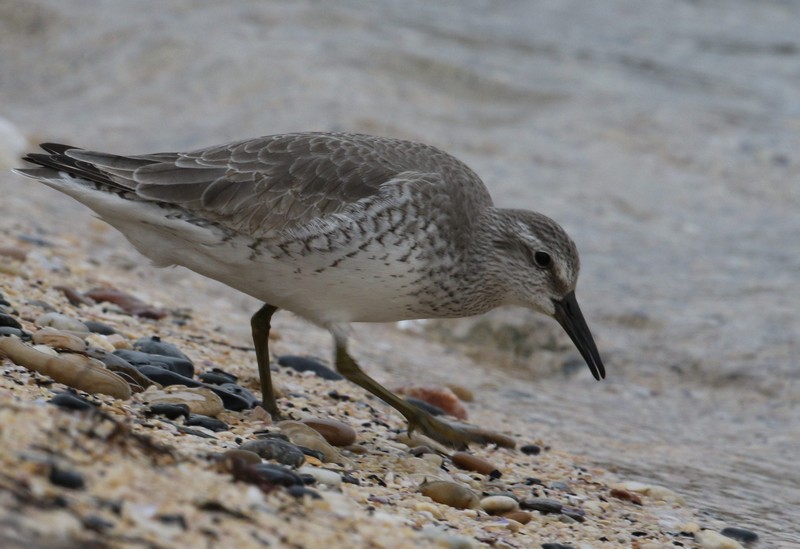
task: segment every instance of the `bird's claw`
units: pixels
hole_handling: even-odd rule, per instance
[[[471,429],[466,426],[457,426],[437,418],[425,412],[420,411],[414,418],[409,419],[408,432],[410,434],[416,430],[439,443],[451,448],[458,450],[463,450],[467,448],[470,442],[485,445],[491,442],[477,429]]]

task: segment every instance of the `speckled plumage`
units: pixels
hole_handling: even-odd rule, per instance
[[[396,139],[344,133],[300,133],[262,137],[188,152],[119,156],[52,144],[41,145],[48,154],[30,154],[24,159],[41,166],[17,172],[37,179],[81,201],[122,232],[146,256],[159,266],[178,264],[233,287],[269,304],[252,321],[258,350],[258,331],[269,330],[269,318],[276,308],[287,309],[331,330],[337,343],[337,366],[351,372],[354,381],[390,401],[386,391],[364,375],[346,353],[346,323],[362,321],[379,322],[418,318],[448,318],[479,314],[501,305],[526,306],[557,318],[569,333],[598,379],[604,375],[603,365],[573,295],[580,266],[576,246],[556,222],[536,212],[495,208],[482,180],[462,162],[435,147]],[[444,442],[463,443],[403,405],[391,401],[408,419]],[[277,412],[270,386],[262,388],[270,412]],[[262,379],[267,375],[265,343],[258,361]]]

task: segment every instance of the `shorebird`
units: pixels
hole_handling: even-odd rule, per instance
[[[446,422],[393,394],[363,372],[347,350],[349,322],[384,322],[425,318],[453,318],[477,315],[506,304],[526,307],[555,318],[571,338],[597,380],[605,377],[604,365],[575,297],[580,260],[574,242],[554,220],[534,211],[496,208],[482,180],[462,162],[437,148],[420,143],[361,134],[312,132],[267,136],[185,152],[123,156],[50,143],[40,145],[45,153],[30,153],[22,159],[39,166],[14,171],[40,181],[78,200],[119,231],[156,266],[180,265],[250,295],[265,304],[250,318],[264,408],[274,416],[279,415],[270,374],[268,340],[271,318],[278,309],[287,310],[331,331],[335,348],[335,365],[340,374],[390,404],[407,419],[409,426],[449,446],[461,448],[471,442],[486,443],[479,430]]]

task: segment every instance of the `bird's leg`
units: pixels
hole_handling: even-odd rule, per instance
[[[251,318],[251,323],[252,335],[255,348],[260,380],[262,396],[262,404],[265,409],[274,419],[280,416],[274,394],[271,376],[269,357],[268,339],[271,326],[270,322],[273,314],[278,308],[268,304],[264,304]]]
[[[426,411],[405,401],[392,393],[366,374],[361,369],[347,351],[345,343],[336,337],[336,354],[335,363],[337,371],[349,380],[365,389],[380,398],[400,412],[409,422],[409,433],[417,428],[425,435],[445,445],[458,449],[465,449],[470,442],[486,444],[486,440],[478,433],[449,424],[434,417]]]

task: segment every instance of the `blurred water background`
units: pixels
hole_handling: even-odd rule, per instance
[[[430,325],[431,333],[454,341],[466,338],[514,355],[485,365],[509,381],[495,384],[489,406],[523,415],[540,437],[625,477],[663,484],[682,494],[712,521],[756,530],[764,547],[800,547],[800,119],[800,3],[792,0],[744,0],[464,1],[450,4],[419,0],[366,2],[141,0],[0,0],[0,162],[8,168],[21,145],[14,135],[124,153],[187,149],[245,137],[300,130],[347,130],[395,136],[432,143],[458,156],[481,174],[499,205],[537,209],[560,221],[576,240],[583,257],[578,296],[606,360],[610,379],[596,384],[556,326],[526,312],[508,311],[453,326]],[[13,226],[10,204],[35,201],[49,216],[37,221],[43,230],[90,231],[90,212],[49,190],[5,173],[0,180],[0,225]]]

